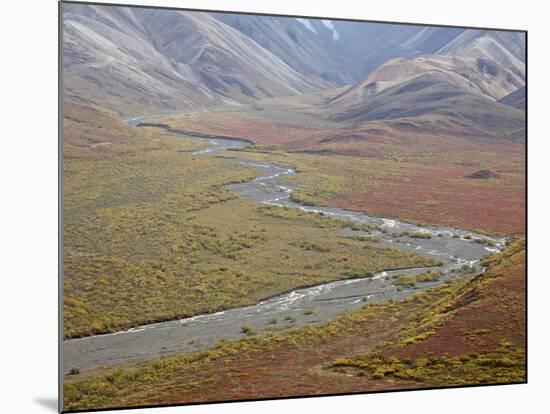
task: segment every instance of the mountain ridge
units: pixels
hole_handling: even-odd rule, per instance
[[[320,105],[320,112],[330,111],[330,120],[346,123],[386,120],[418,125],[451,124],[465,133],[498,132],[504,125],[519,133],[525,123],[517,105],[506,105],[506,96],[525,86],[525,45],[523,33],[380,23],[189,11],[67,4],[64,10],[64,99],[123,115],[202,110],[219,106],[237,106],[261,101],[267,98],[281,98],[321,92],[326,96]]]

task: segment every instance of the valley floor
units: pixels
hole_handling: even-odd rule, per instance
[[[97,138],[97,129],[109,119],[88,109],[68,106],[74,118],[67,118],[64,166],[64,334],[67,339],[117,331],[153,322],[177,319],[250,304],[285,291],[339,279],[352,278],[390,268],[437,265],[434,260],[403,249],[389,248],[372,237],[352,237],[341,230],[352,225],[319,215],[262,207],[229,191],[225,185],[254,179],[259,171],[237,164],[226,157],[295,167],[297,174],[286,179],[295,189],[290,198],[305,205],[332,205],[433,224],[443,224],[508,235],[524,233],[522,144],[513,143],[476,143],[464,138],[448,153],[429,136],[421,147],[411,137],[373,135],[373,141],[321,147],[313,152],[306,142],[271,142],[269,137],[286,136],[284,123],[273,130],[251,128],[258,133],[257,146],[207,157],[198,154],[204,147],[199,143],[178,139],[156,128],[133,128],[114,121],[103,140]],[[365,305],[362,309],[334,317],[329,322],[258,334],[243,325],[243,340],[223,340],[213,348],[79,373],[75,367],[64,376],[65,410],[356,392],[483,383],[523,382],[525,378],[525,241],[514,241],[504,252],[484,261],[489,270],[477,277],[460,276],[404,300]],[[214,112],[160,120],[179,129],[196,131],[197,125],[225,125],[198,131],[252,139],[230,121],[222,123],[227,114]],[[491,170],[488,179],[467,178],[478,170]],[[304,115],[294,134],[309,137],[303,126],[309,115]],[[328,121],[326,130],[314,132],[326,137],[334,132]],[[360,226],[354,229],[369,232],[374,229]]]
[[[253,336],[237,341],[223,341],[214,349],[197,353],[154,360],[135,368],[122,368],[76,380],[66,377],[65,402],[67,408],[134,406],[146,404],[166,404],[357,392],[480,384],[516,383],[525,381],[525,240],[513,242],[503,253],[486,260],[487,272],[475,278],[428,290],[404,301],[377,305],[366,305],[359,311],[338,317],[325,325],[304,327],[287,333]]]

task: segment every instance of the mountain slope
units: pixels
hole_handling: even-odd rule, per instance
[[[139,110],[186,108],[191,109],[207,105],[232,104],[268,97],[290,95],[314,90],[328,86],[326,82],[298,73],[279,58],[246,36],[208,14],[178,11],[69,4],[64,6],[64,74],[66,97],[78,102],[105,106],[123,113]]]
[[[478,58],[496,61],[510,70],[516,75],[525,78],[525,37],[524,33],[516,32],[490,31],[480,30],[466,30],[448,44],[435,52],[440,55],[458,55],[462,57]]]
[[[525,110],[526,106],[526,87],[524,86],[509,94],[499,100],[500,103],[511,106],[518,109]]]
[[[334,111],[334,118],[338,120],[388,120],[405,119],[426,125],[432,122],[437,121],[470,133],[483,131],[492,132],[508,129],[515,131],[521,129],[524,123],[523,113],[494,102],[525,84],[522,78],[496,62],[482,59],[462,58],[455,56],[422,56],[412,59],[401,58],[390,60],[373,72],[369,76],[330,100],[326,105]]]
[[[464,31],[464,29],[453,29],[367,22],[333,21],[329,20],[298,18],[290,18],[274,16],[256,16],[235,14],[213,13],[215,17],[246,35],[279,57],[298,72],[322,77],[338,86],[355,82],[366,76],[374,68],[391,57],[415,56],[421,53],[433,53],[445,46]]]
[[[213,16],[244,34],[280,58],[295,70],[306,75],[319,77],[327,81],[328,85],[336,86],[351,83],[357,80],[349,66],[354,66],[351,60],[344,65],[330,46],[333,41],[333,33],[328,26],[317,20],[296,19],[272,16],[256,16],[235,14],[215,13]]]
[[[430,27],[411,25],[392,24],[338,21],[333,21],[334,28],[339,34],[338,40],[333,42],[332,46],[340,56],[353,61],[355,72],[357,76],[356,81],[360,80],[389,59],[400,57],[413,57],[423,54],[430,54],[445,46],[464,31],[463,29]]]

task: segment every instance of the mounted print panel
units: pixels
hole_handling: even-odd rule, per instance
[[[525,383],[526,369],[526,32],[520,31],[83,3],[60,3],[62,207],[62,267],[60,276],[62,327],[60,379],[64,412],[480,385]]]

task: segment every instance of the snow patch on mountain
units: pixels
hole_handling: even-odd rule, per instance
[[[312,32],[317,34],[317,33],[314,27],[313,27],[308,19],[298,18],[296,18],[296,20],[306,27],[306,28]]]
[[[332,32],[332,37],[333,41],[335,41],[339,40],[340,36],[339,32],[336,30],[331,20],[322,20],[323,25],[327,28]]]

